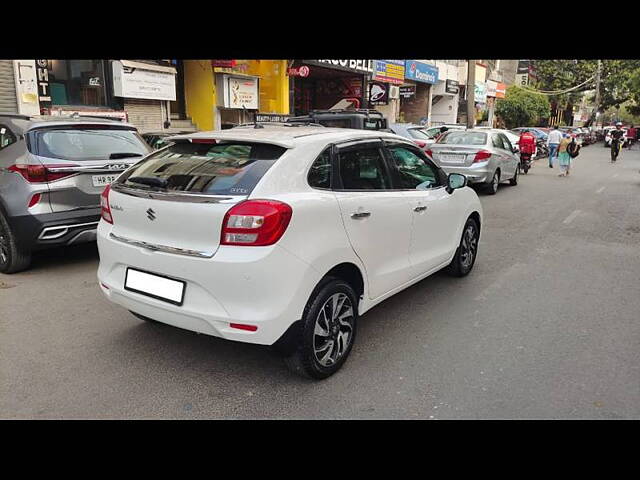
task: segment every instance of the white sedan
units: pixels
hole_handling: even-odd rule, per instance
[[[464,175],[443,173],[413,142],[393,134],[377,131],[289,126],[260,129],[239,129],[198,133],[173,137],[169,146],[153,153],[123,173],[102,195],[102,219],[98,228],[99,265],[98,276],[100,287],[107,298],[145,320],[152,320],[229,340],[275,346],[293,370],[316,379],[328,377],[342,366],[354,345],[358,317],[382,301],[446,266],[456,277],[469,274],[477,258],[483,211],[475,191],[467,187]]]

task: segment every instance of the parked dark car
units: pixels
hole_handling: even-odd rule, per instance
[[[157,150],[166,146],[172,142],[167,142],[166,138],[175,135],[191,133],[193,132],[189,130],[190,131],[174,131],[148,132],[141,135],[142,137],[153,150]]]
[[[289,123],[311,123],[320,124],[326,127],[348,128],[370,130],[379,130],[390,131],[386,120],[380,111],[370,109],[342,109],[338,110],[313,110],[307,115],[291,117],[286,121]]]

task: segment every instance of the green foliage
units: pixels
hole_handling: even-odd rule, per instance
[[[611,107],[616,107],[634,98],[634,90],[640,96],[640,83],[634,88],[632,84],[632,79],[640,67],[640,60],[601,60],[601,79],[599,111],[604,111]],[[571,88],[584,82],[597,72],[598,60],[535,60],[534,65],[538,79],[534,87],[541,90],[559,90]],[[575,91],[567,94],[548,96],[552,105],[564,109],[578,102],[581,95],[586,91],[595,89],[595,79]],[[636,103],[640,104],[640,97]]]
[[[525,126],[535,126],[542,118],[548,118],[550,111],[550,105],[546,96],[530,92],[516,86],[512,86],[507,89],[505,98],[497,100],[496,111],[497,115],[503,120],[507,129]]]

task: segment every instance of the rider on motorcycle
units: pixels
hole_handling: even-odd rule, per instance
[[[611,138],[611,163],[615,162],[622,146],[623,146],[624,142],[624,132],[622,129],[622,125],[621,121],[616,123],[616,128],[610,132]]]
[[[528,130],[526,129],[522,131],[518,142],[520,153],[521,165],[523,169],[528,170],[530,163],[531,158],[535,156],[537,146],[536,141],[536,137]]]

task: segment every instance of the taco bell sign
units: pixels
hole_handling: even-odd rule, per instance
[[[436,84],[438,81],[438,76],[439,72],[437,67],[415,60],[405,60],[405,78],[414,81],[432,84]]]

